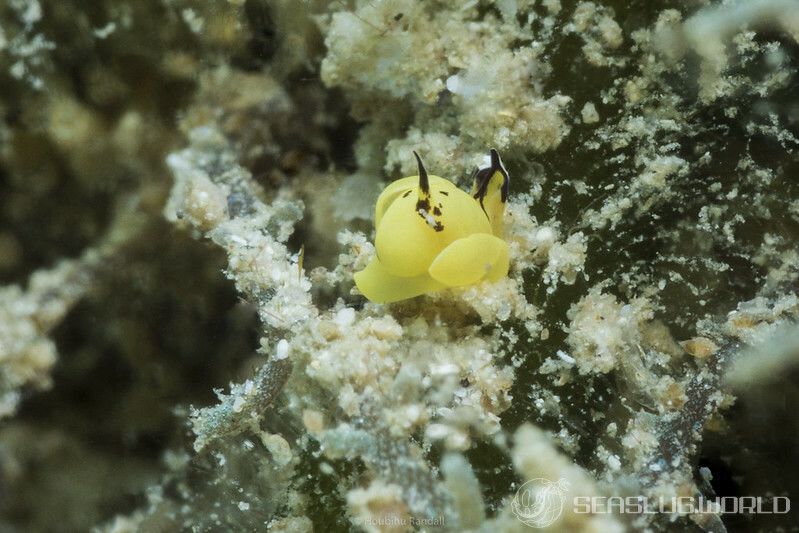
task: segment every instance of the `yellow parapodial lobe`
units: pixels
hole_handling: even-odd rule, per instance
[[[504,206],[507,199],[508,177],[497,152],[491,149],[491,167],[478,170],[474,189],[470,195],[446,179],[428,174],[419,156],[414,152],[418,165],[418,175],[404,178],[391,183],[378,198],[375,209],[376,236],[375,240],[376,256],[368,266],[354,276],[357,287],[370,300],[381,303],[401,300],[447,288],[473,284],[483,280],[496,281],[508,274],[508,246],[501,237]]]
[[[508,247],[506,242],[496,236],[484,233],[476,233],[469,236],[455,241],[448,246],[435,258],[428,271],[433,279],[445,285],[454,287],[474,284],[483,279],[495,281],[505,276],[509,266]]]

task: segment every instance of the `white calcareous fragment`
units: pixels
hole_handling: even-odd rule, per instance
[[[285,339],[280,339],[277,344],[275,354],[275,360],[282,360],[288,358],[289,348],[289,342]]]
[[[595,105],[591,102],[587,102],[583,107],[581,111],[581,115],[583,123],[588,124],[592,124],[598,122],[600,118]]]
[[[337,312],[334,320],[339,326],[343,327],[347,327],[352,325],[355,321],[356,314],[353,308],[346,307],[342,309]]]

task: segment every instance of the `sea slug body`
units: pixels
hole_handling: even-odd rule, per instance
[[[452,287],[471,285],[485,280],[496,281],[506,276],[509,268],[508,244],[502,239],[504,209],[508,193],[509,178],[497,151],[491,149],[491,166],[477,170],[472,194],[466,193],[447,179],[428,174],[419,156],[414,152],[418,165],[418,175],[400,179],[388,185],[378,198],[375,209],[376,236],[375,241],[376,255],[365,269],[354,275],[356,286],[372,302],[385,303],[402,300]]]

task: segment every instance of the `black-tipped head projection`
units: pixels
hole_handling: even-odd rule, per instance
[[[429,180],[427,172],[422,161],[420,157],[416,151],[413,151],[414,155],[416,158],[418,164],[419,186],[420,190],[425,196],[429,194]]]
[[[499,174],[498,179],[502,180],[499,186],[501,197],[503,203],[507,201],[509,189],[509,176],[496,149],[490,148],[490,167],[483,168],[478,170],[475,176],[475,187],[473,195],[475,198],[481,201],[489,191],[489,186],[493,178]],[[492,186],[492,190],[495,190]]]

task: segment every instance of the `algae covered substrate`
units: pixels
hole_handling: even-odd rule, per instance
[[[799,523],[799,280],[799,2],[792,0],[427,0],[6,0],[0,4],[0,532],[409,531],[796,531]],[[375,258],[375,200],[389,182],[418,173],[414,150],[432,173],[468,191],[491,148],[500,152],[511,181],[501,231],[510,260],[509,276],[382,305],[366,300],[352,278]]]

